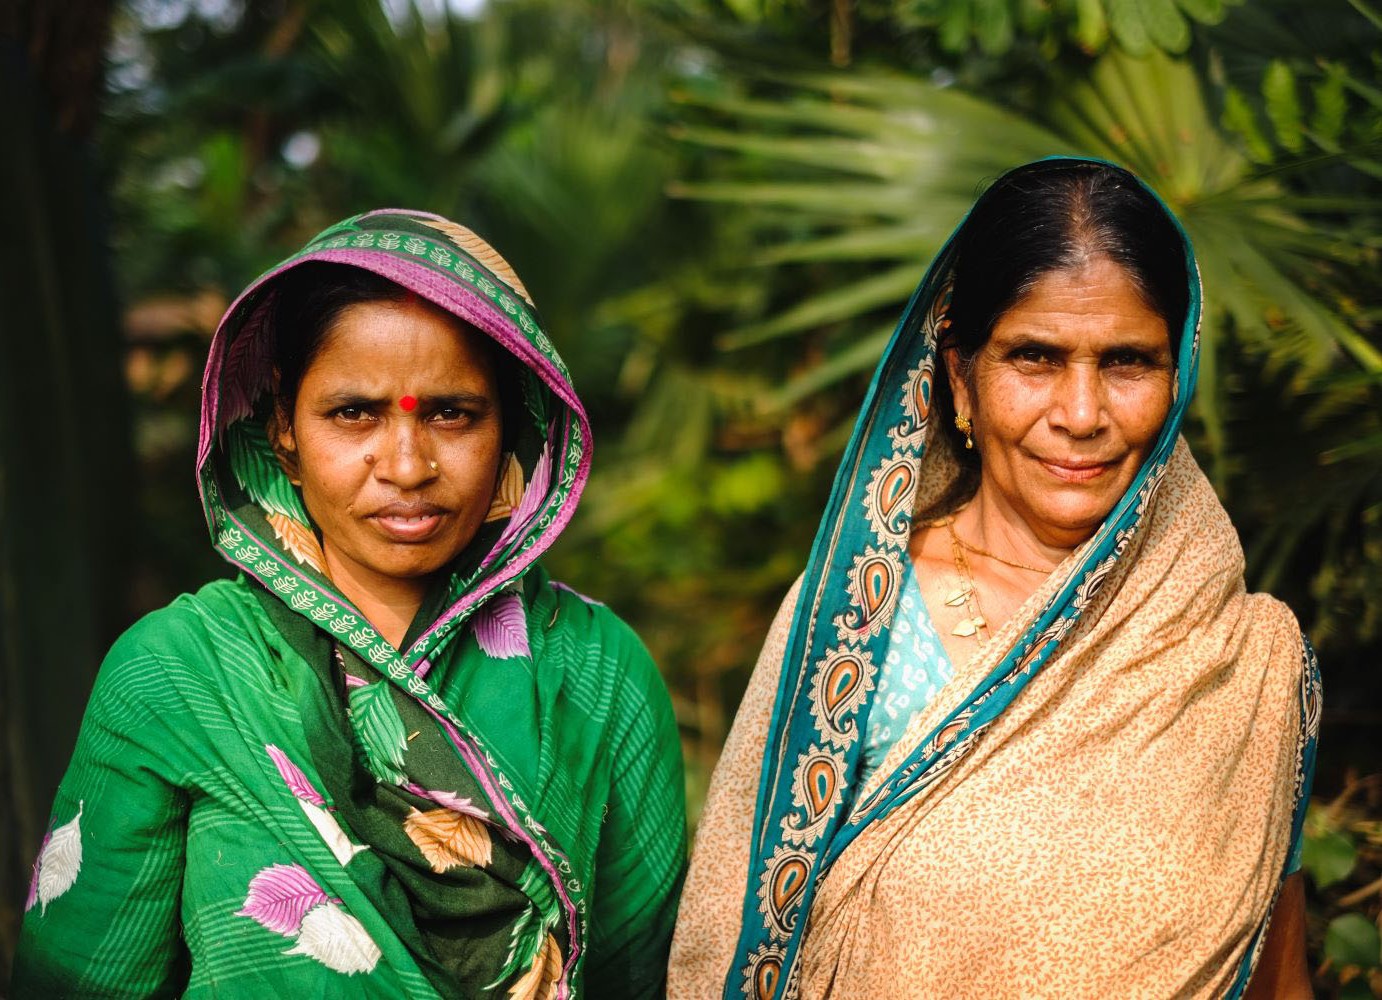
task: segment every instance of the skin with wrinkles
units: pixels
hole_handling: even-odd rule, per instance
[[[343,309],[302,377],[290,420],[280,419],[277,446],[301,484],[304,503],[321,533],[329,576],[392,644],[400,644],[432,577],[475,537],[493,498],[501,458],[502,411],[495,367],[483,337],[447,313],[414,297],[405,300],[360,302]],[[412,409],[397,404],[406,398],[416,399]]]
[[[1168,328],[1123,268],[1105,257],[1092,257],[1078,269],[1050,271],[998,319],[987,342],[967,362],[952,348],[945,355],[957,412],[970,417],[983,471],[975,497],[955,515],[955,532],[967,542],[1028,569],[970,553],[969,562],[990,634],[1015,613],[1051,569],[1092,534],[1127,488],[1154,445],[1172,402],[1173,369]],[[909,544],[929,611],[952,663],[963,663],[974,652],[974,639],[952,635],[951,629],[970,611],[946,603],[947,594],[958,584],[949,530],[920,527]]]
[[[1122,267],[1100,256],[1078,270],[1049,272],[999,319],[991,335],[964,372],[953,349],[946,355],[958,413],[970,416],[984,471],[971,508],[979,522],[1021,561],[1054,563],[1092,534],[1129,485],[1154,444],[1171,406],[1173,377],[1170,340],[1165,320],[1151,308]]]

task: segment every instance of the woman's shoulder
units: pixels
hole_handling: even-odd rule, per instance
[[[243,578],[214,580],[192,593],[181,594],[166,605],[143,615],[115,641],[107,657],[107,664],[157,657],[181,658],[205,653],[225,641],[227,634],[245,631],[257,612],[252,594]]]
[[[553,578],[540,567],[526,579],[534,619],[529,630],[542,634],[541,644],[544,650],[561,651],[563,662],[562,668],[568,682],[594,682],[608,690],[614,686],[628,694],[637,694],[636,700],[645,701],[655,694],[665,699],[665,684],[651,654],[635,630],[605,603]]]
[[[646,649],[635,631],[604,602],[587,595],[568,584],[551,576],[540,566],[525,582],[530,591],[534,609],[544,620],[537,625],[549,632],[560,628],[570,640],[590,650],[603,650],[612,654],[638,653],[647,658]]]

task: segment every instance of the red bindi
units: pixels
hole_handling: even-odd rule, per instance
[[[399,400],[399,404],[402,409],[407,412],[413,411],[417,405],[417,399],[411,395],[405,395]]]

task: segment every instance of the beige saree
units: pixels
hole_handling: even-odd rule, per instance
[[[1219,997],[1228,992],[1275,897],[1290,840],[1303,699],[1318,711],[1318,681],[1305,666],[1299,629],[1288,609],[1270,597],[1244,592],[1242,548],[1222,508],[1183,444],[1166,474],[1141,552],[1104,591],[1107,596],[961,764],[855,840],[821,882],[805,928],[800,995],[805,1000],[881,997]],[[790,617],[797,595],[794,587],[773,625],[716,773],[695,846],[673,946],[669,997],[721,997],[739,934],[742,904],[759,774]],[[989,667],[1045,595],[1044,591],[956,676],[912,724],[872,780],[876,784]]]
[[[898,607],[914,511],[930,509],[957,473],[942,436],[927,431],[953,243],[941,251],[909,304],[871,384],[804,574],[777,615],[717,769],[695,846],[673,945],[668,992],[673,999],[840,1000],[869,997],[1239,997],[1247,985],[1303,819],[1321,708],[1317,667],[1292,613],[1270,597],[1246,593],[1237,533],[1178,433],[1196,377],[1201,299],[1189,239],[1184,244],[1191,304],[1178,343],[1175,402],[1150,457],[1102,525],[912,719],[875,772],[861,781],[860,750]]]

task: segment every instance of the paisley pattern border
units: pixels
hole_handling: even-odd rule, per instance
[[[932,731],[865,800],[851,801],[850,777],[856,773],[879,658],[885,655],[900,585],[929,426],[928,421],[953,261],[954,235],[932,263],[903,313],[866,396],[812,551],[794,615],[769,732],[757,803],[741,934],[724,993],[725,999],[794,1000],[798,988],[798,953],[816,883],[855,837],[957,766],[1071,632],[1133,542],[1152,505],[1176,443],[1197,376],[1201,306],[1199,271],[1188,239],[1167,210],[1183,241],[1189,277],[1189,307],[1181,338],[1172,409],[1149,458],[1125,494],[1083,549],[1083,556],[1020,639],[968,698]]]

